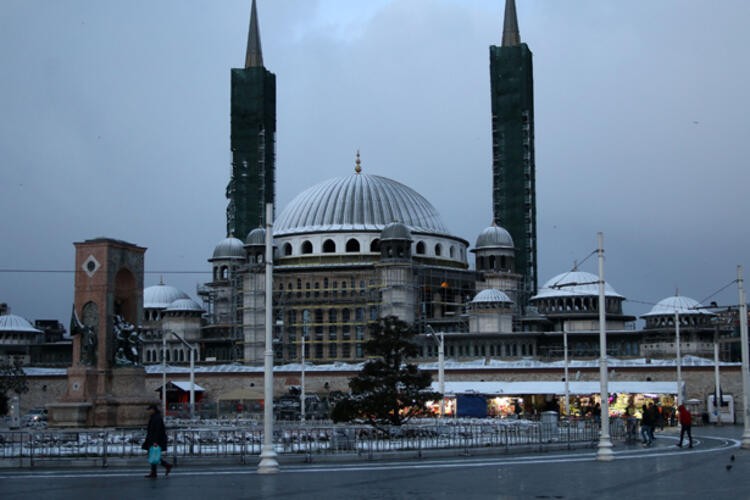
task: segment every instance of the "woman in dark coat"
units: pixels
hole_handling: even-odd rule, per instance
[[[164,477],[168,476],[173,465],[165,461],[163,457],[167,450],[167,438],[166,429],[161,415],[157,406],[152,404],[148,406],[148,411],[150,415],[147,430],[147,434],[144,442],[142,448],[147,451],[155,444],[161,448],[162,456],[160,464],[166,469]],[[147,478],[157,478],[157,464],[151,464],[151,473],[145,476]]]

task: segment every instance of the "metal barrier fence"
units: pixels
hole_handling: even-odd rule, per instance
[[[369,458],[391,452],[416,452],[419,457],[426,450],[454,450],[468,454],[470,450],[480,448],[507,451],[521,447],[545,449],[552,446],[559,448],[595,444],[599,438],[599,423],[591,419],[538,421],[518,420],[481,420],[469,421],[445,419],[425,421],[379,430],[364,425],[351,425],[280,423],[275,426],[274,439],[276,452],[280,455],[301,455],[309,462],[316,456],[348,455]],[[145,431],[127,430],[84,430],[80,431],[30,430],[22,431],[0,432],[0,460],[6,467],[37,466],[53,460],[70,459],[91,459],[105,467],[111,459],[146,458],[141,446],[145,438]],[[227,428],[177,428],[168,430],[169,442],[167,457],[178,461],[187,459],[213,457],[245,462],[249,457],[260,455],[263,438],[262,425],[249,424]],[[612,440],[625,440],[624,426],[618,424],[619,419],[612,419],[611,432]]]

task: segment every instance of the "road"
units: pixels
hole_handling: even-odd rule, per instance
[[[740,427],[706,428],[695,429],[696,446],[692,449],[675,447],[676,435],[669,433],[659,434],[654,447],[616,445],[614,461],[606,463],[595,461],[595,449],[490,457],[463,457],[414,461],[362,462],[346,464],[315,464],[283,466],[277,475],[258,475],[255,465],[224,467],[204,466],[176,467],[168,479],[163,477],[163,468],[157,480],[144,479],[148,466],[138,469],[133,468],[0,471],[0,496],[3,500],[18,499],[74,499],[103,498],[107,500],[142,498],[178,499],[239,499],[252,498],[275,499],[451,499],[614,499],[635,498],[664,499],[729,499],[750,498],[750,451],[739,449]]]

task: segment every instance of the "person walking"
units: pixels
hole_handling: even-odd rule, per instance
[[[641,409],[641,433],[642,441],[644,446],[649,446],[652,444],[651,431],[653,424],[653,414],[645,402]]]
[[[688,409],[684,405],[680,404],[678,408],[678,419],[681,426],[679,443],[677,445],[678,447],[682,447],[682,445],[685,433],[687,433],[689,440],[689,448],[693,448],[693,440],[691,430],[692,420],[692,416]]]
[[[154,445],[158,445],[161,450],[161,455],[160,464],[166,469],[165,473],[165,477],[169,476],[173,465],[167,462],[163,457],[167,450],[167,437],[166,430],[163,419],[157,405],[151,403],[147,409],[150,415],[147,428],[147,434],[143,444],[142,448],[147,451]],[[151,472],[144,477],[148,478],[157,478],[157,464],[151,464]]]

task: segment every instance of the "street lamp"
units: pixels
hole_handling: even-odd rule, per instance
[[[258,468],[258,473],[265,474],[277,473],[279,469],[278,463],[273,445],[273,337],[272,333],[273,327],[272,323],[273,317],[272,313],[273,305],[272,301],[273,271],[272,231],[273,203],[266,203],[265,226],[265,338],[264,365],[264,438]]]
[[[429,323],[426,327],[430,337],[436,344],[438,348],[438,377],[439,391],[441,394],[441,399],[439,405],[439,417],[443,419],[445,412],[445,391],[444,368],[444,332],[439,332],[439,337]]]
[[[744,427],[741,447],[744,449],[750,449],[750,406],[749,395],[750,385],[748,382],[748,367],[749,363],[748,342],[747,306],[743,280],[743,267],[738,265],[737,269],[738,279],[737,277],[739,296],[740,333],[742,360],[743,419]]]
[[[195,353],[196,347],[186,341],[174,331],[164,331],[162,334],[162,397],[163,415],[167,415],[166,398],[166,338],[168,334],[170,334],[177,338],[179,341],[189,349],[190,373],[190,386],[189,407],[191,421],[194,417],[195,401]]]
[[[566,323],[563,321],[563,330],[564,364],[564,386],[565,408],[566,417],[570,419],[569,394],[569,371],[568,350],[567,327]]]
[[[306,419],[306,409],[305,386],[305,371],[306,355],[305,351],[306,345],[306,338],[308,334],[310,314],[309,310],[305,309],[303,312],[303,327],[301,347],[301,381],[300,407],[301,411],[300,413],[301,421],[304,423]]]
[[[675,327],[676,345],[677,390],[677,405],[678,407],[683,403],[682,399],[682,387],[681,364],[681,351],[680,328],[679,310],[675,305],[674,318]],[[678,304],[676,300],[674,304]]]
[[[600,388],[601,410],[601,423],[600,438],[597,455],[597,459],[601,461],[610,461],[614,459],[614,455],[612,451],[612,443],[610,439],[609,428],[608,389],[607,357],[606,338],[606,318],[605,309],[606,305],[605,294],[604,267],[603,233],[598,232],[598,255],[599,287],[599,320],[600,342]]]

